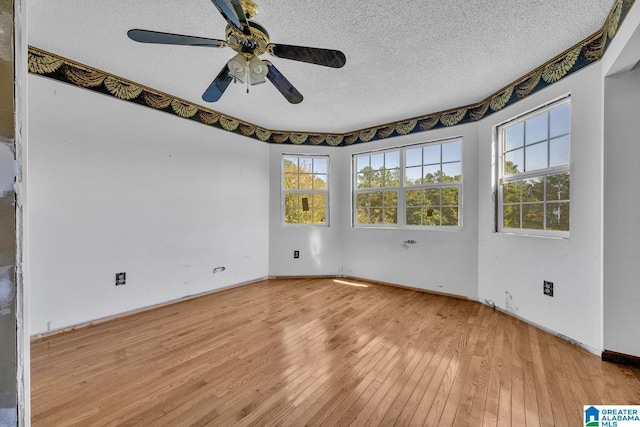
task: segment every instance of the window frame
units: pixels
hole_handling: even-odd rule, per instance
[[[571,170],[572,166],[572,150],[573,118],[570,93],[542,105],[534,109],[512,118],[495,126],[494,136],[495,140],[494,185],[495,213],[495,232],[503,234],[509,234],[539,237],[570,238],[571,222],[571,189],[573,181]],[[549,118],[552,111],[570,105],[569,126],[569,132],[551,136],[550,131],[551,121],[547,119],[547,133],[545,139],[528,144],[523,140],[523,160],[526,165],[526,147],[544,142],[547,149],[547,165],[551,164],[551,154],[550,145],[552,140],[568,136],[569,144],[569,158],[567,163],[506,175],[504,171],[505,163],[505,153],[519,149],[505,150],[505,130],[509,128],[546,113]],[[543,180],[543,229],[527,228],[504,228],[504,186],[509,183],[530,180],[539,178]],[[569,174],[569,195],[567,200],[563,199],[555,203],[566,203],[569,207],[569,230],[557,230],[547,229],[547,204],[554,202],[547,199],[547,177],[561,174]],[[521,192],[521,198],[518,203],[521,207],[530,204],[539,204],[539,201],[531,202],[523,201]],[[522,227],[522,208],[520,209],[520,223]]]
[[[351,206],[352,228],[371,229],[403,229],[427,231],[461,231],[463,227],[464,147],[464,141],[462,136],[456,136],[430,141],[356,153],[352,154],[351,192],[352,196]],[[406,154],[407,150],[429,146],[440,146],[455,142],[460,142],[460,181],[432,183],[425,183],[410,185],[406,185],[406,175],[407,163]],[[407,192],[411,190],[420,190],[434,188],[458,188],[458,225],[441,225],[442,218],[439,225],[407,225]],[[357,162],[359,157],[390,153],[398,151],[399,161],[399,181],[397,186],[357,188],[358,167]],[[357,198],[359,193],[397,191],[397,223],[366,224],[358,223],[358,211]],[[457,163],[459,161],[443,161],[442,147],[440,150],[440,160],[438,164],[441,169],[443,164]],[[439,208],[450,206],[442,205],[442,199]],[[423,159],[420,166],[426,166]]]
[[[280,202],[281,216],[281,226],[286,227],[330,227],[330,155],[283,153],[281,157],[280,186],[281,201]],[[289,189],[285,188],[285,158],[297,157],[299,163],[301,158],[308,159],[321,159],[326,160],[327,164],[326,175],[326,189]],[[286,222],[286,194],[325,194],[325,215],[326,221],[323,223],[294,223]]]

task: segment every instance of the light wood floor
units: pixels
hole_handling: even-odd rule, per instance
[[[475,302],[361,282],[358,287],[328,279],[291,280],[266,281],[178,303],[34,342],[32,346],[32,422],[34,426],[94,425],[185,426],[279,425],[448,426],[573,426],[582,425],[584,404],[640,404],[640,370],[600,361],[598,357],[502,313]]]

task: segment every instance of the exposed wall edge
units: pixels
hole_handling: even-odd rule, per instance
[[[604,350],[602,353],[601,358],[603,361],[626,365],[640,368],[640,357],[638,356],[630,355],[609,350]]]
[[[420,116],[345,133],[319,133],[291,130],[270,130],[187,101],[145,86],[40,49],[29,46],[29,73],[41,75],[141,105],[153,108],[210,126],[239,134],[268,143],[303,145],[345,146],[478,121],[520,100],[601,59],[635,0],[617,0],[600,30],[518,79],[479,102],[447,110],[425,114]]]

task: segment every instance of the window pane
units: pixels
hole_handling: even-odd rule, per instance
[[[454,141],[456,142],[447,143],[442,145],[442,161],[444,162],[461,161],[461,141]]]
[[[458,226],[459,222],[458,221],[458,207],[443,207],[442,210],[441,225],[446,226]]]
[[[299,214],[300,218],[299,223],[308,224],[312,223],[313,217],[313,201],[309,194],[300,194],[299,210],[300,212]]]
[[[516,181],[514,182],[505,183],[503,187],[503,203],[519,203],[521,200],[521,185],[522,181]]]
[[[547,206],[546,218],[547,220],[547,229],[554,230],[569,231],[570,211],[570,204],[567,202],[563,203],[548,203]]]
[[[383,222],[383,212],[382,208],[374,208],[370,209],[370,223],[373,224],[382,224]]]
[[[440,218],[441,216],[439,208],[428,208],[423,210],[423,224],[430,226],[440,226]]]
[[[524,170],[524,149],[518,149],[505,154],[504,163],[504,175],[509,175],[521,172]]]
[[[297,189],[298,187],[298,175],[294,173],[285,173],[283,187],[286,189]]]
[[[315,158],[313,160],[313,172],[316,173],[326,174],[327,172],[327,163],[328,165],[327,159]]]
[[[317,224],[325,224],[326,222],[326,211],[322,209],[314,209],[313,214],[312,223]]]
[[[407,225],[422,225],[422,208],[407,208],[406,213],[406,221]]]
[[[311,173],[313,169],[312,166],[312,160],[314,159],[301,157],[300,159],[299,157],[299,166],[300,172],[307,173]]]
[[[504,218],[503,225],[504,228],[520,228],[520,205],[504,205],[503,214]]]
[[[383,205],[386,207],[396,207],[398,203],[397,202],[397,192],[395,191],[388,191],[382,193],[383,195]]]
[[[367,193],[358,193],[356,196],[356,205],[358,208],[371,206],[369,204],[369,194]]]
[[[441,159],[440,154],[441,144],[434,145],[430,145],[423,147],[424,152],[423,155],[423,160],[424,164],[431,164],[440,163]]]
[[[527,229],[544,229],[544,203],[537,203],[535,204],[530,204],[522,205],[522,228]]]
[[[565,136],[553,139],[550,142],[550,166],[555,166],[564,164],[568,164],[570,161],[570,139],[569,134]]]
[[[406,178],[406,183],[409,185],[417,184],[421,184],[422,182],[422,168],[423,167],[420,166],[416,167],[405,168]]]
[[[299,175],[299,188],[302,189],[312,189],[312,174],[302,173],[300,174]]]
[[[546,193],[547,201],[551,201],[564,200],[566,201],[570,199],[570,173],[566,173],[562,174],[559,174],[546,177],[547,183],[547,188]]]
[[[415,166],[422,165],[422,148],[415,148],[411,149],[407,149],[405,152],[405,162],[406,166]]]
[[[459,202],[459,189],[456,187],[452,188],[442,188],[442,197],[441,204],[444,206],[448,205],[451,206],[457,206]]]
[[[423,167],[423,183],[439,183],[441,176],[440,168],[440,164],[435,165],[429,165]]]
[[[460,182],[462,175],[461,164],[459,161],[454,163],[450,163],[442,164],[442,182]]]
[[[391,151],[393,152],[388,152],[384,154],[385,156],[385,167],[386,169],[390,169],[399,168],[400,166],[399,155],[399,151]]]
[[[298,223],[299,221],[298,194],[285,194],[285,223]]]
[[[515,125],[509,127],[505,129],[505,151],[510,151],[524,145],[524,123],[521,122]]]
[[[359,156],[361,157],[357,157],[357,171],[361,173],[364,169],[369,167],[369,156]]]
[[[423,190],[409,190],[404,194],[406,194],[406,198],[405,203],[407,206],[422,206],[423,202]]]
[[[435,188],[437,189],[425,189],[424,192],[424,206],[437,206],[441,205],[440,190],[440,189]]]
[[[544,202],[544,178],[534,178],[522,181],[522,202]]]
[[[400,174],[400,173],[399,169],[393,169],[389,170],[385,170],[384,176],[384,180],[383,185],[387,187],[399,186],[400,184],[399,178]]]
[[[320,224],[326,223],[326,194],[314,194],[313,197],[313,222],[316,223],[322,223]]]
[[[554,138],[553,137],[564,134],[568,134],[570,132],[571,122],[571,104],[567,104],[563,106],[555,109],[550,112],[550,137]]]
[[[371,192],[373,193],[369,193],[369,196],[370,206],[375,207],[382,207],[383,205],[383,196],[382,192]]]
[[[526,120],[525,125],[525,134],[526,136],[525,140],[527,145],[547,139],[548,133],[548,115],[544,113]]]
[[[525,147],[525,170],[528,171],[536,170],[546,168],[548,164],[547,153],[547,144],[546,142],[547,141],[533,145]]]
[[[323,174],[317,175],[319,174],[315,174],[313,177],[313,188],[316,189],[327,189],[327,176]]]
[[[370,184],[372,188],[379,188],[384,187],[383,179],[384,175],[384,169],[380,170],[372,170],[371,173],[371,179]]]
[[[387,224],[397,224],[397,209],[393,208],[385,208],[384,211],[384,223]]]
[[[364,172],[366,173],[358,173],[357,176],[357,188],[370,188],[371,186],[370,177],[370,173],[368,172]]]
[[[377,170],[384,167],[384,155],[383,153],[379,153],[377,154],[371,155],[371,165],[372,169]]]
[[[284,157],[284,166],[285,170],[296,171],[297,171],[298,163],[298,158],[296,157],[290,157],[286,156],[288,157]]]
[[[359,224],[368,224],[370,223],[369,216],[369,212],[368,208],[366,208],[358,207],[357,211],[356,222]]]

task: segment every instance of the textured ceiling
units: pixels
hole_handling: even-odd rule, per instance
[[[616,0],[403,0],[372,0],[304,2],[285,0],[256,0],[260,10],[255,20],[268,30],[272,42],[338,49],[348,57],[344,68],[334,69],[265,56],[304,94],[304,101],[297,105],[289,104],[270,83],[251,87],[249,95],[242,84],[231,84],[219,102],[206,104],[200,96],[235,52],[230,49],[140,44],[132,41],[126,35],[127,30],[136,28],[224,39],[225,21],[209,0],[155,0],[90,2],[85,0],[31,0],[28,9],[28,44],[40,48],[266,128],[316,132],[345,132],[456,107],[479,101],[600,29]]]

